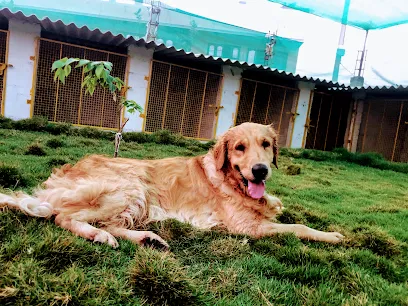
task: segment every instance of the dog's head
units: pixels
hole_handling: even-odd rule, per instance
[[[214,155],[217,170],[222,171],[245,193],[256,200],[263,196],[265,189],[265,182],[271,175],[271,163],[278,169],[277,160],[278,154],[277,135],[272,125],[265,125],[253,123],[244,123],[228,130],[216,143],[212,151]]]

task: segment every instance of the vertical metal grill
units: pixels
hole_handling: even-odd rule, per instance
[[[200,139],[209,139],[213,138],[219,103],[220,87],[222,75],[158,61],[153,61],[152,65],[149,88],[149,96],[146,111],[145,132],[153,132],[164,129],[188,137]]]
[[[47,117],[49,121],[60,122],[66,122],[79,125],[83,125],[107,128],[118,128],[120,121],[120,116],[118,103],[114,101],[112,96],[109,92],[98,87],[92,96],[85,93],[81,86],[84,77],[82,69],[73,69],[65,84],[54,82],[51,67],[54,61],[64,57],[82,58],[94,61],[110,61],[113,65],[112,75],[119,77],[124,80],[126,74],[127,64],[127,56],[110,52],[97,50],[81,46],[75,45],[44,39],[40,39],[37,57],[37,65],[34,107],[33,114]]]
[[[0,30],[0,70],[0,115],[4,115],[4,106],[5,94],[6,78],[7,60],[7,56],[8,44],[7,46],[8,38],[8,32],[6,31]]]
[[[236,125],[246,122],[253,122],[265,124],[273,123],[279,136],[279,146],[286,146],[290,140],[289,132],[293,123],[294,114],[296,110],[298,99],[298,89],[290,88],[242,78],[240,96],[236,118]]]
[[[360,152],[375,152],[381,154],[388,160],[402,162],[408,162],[408,100],[365,100],[359,135],[359,139],[357,149]]]
[[[305,148],[329,151],[344,145],[344,138],[347,127],[347,119],[351,101],[351,97],[344,95],[336,95],[318,92],[314,92],[312,104],[307,124],[306,123],[307,132]]]

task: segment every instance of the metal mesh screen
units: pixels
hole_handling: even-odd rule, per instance
[[[293,114],[296,108],[298,97],[298,90],[293,88],[283,87],[247,79],[242,79],[238,109],[236,117],[236,125],[246,122],[253,122],[265,124],[273,123],[279,136],[279,146],[286,146],[289,139],[291,129]]]
[[[219,94],[222,77],[221,75],[172,64],[157,61],[153,61],[151,70],[149,96],[146,113],[145,132],[153,132],[164,129],[189,137],[203,139],[209,139],[213,138],[216,119],[216,107],[219,103]]]
[[[53,75],[51,71],[51,66],[54,61],[64,57],[72,57],[83,58],[94,61],[110,61],[113,65],[112,75],[125,79],[127,62],[127,56],[104,51],[96,50],[80,46],[42,39],[39,42],[37,70],[36,77],[35,97],[33,114],[47,117],[49,121],[62,122],[66,122],[75,124],[108,128],[118,128],[120,121],[120,115],[117,102],[114,101],[112,96],[109,92],[98,87],[92,96],[86,93],[81,87],[84,75],[81,69],[73,69],[65,84],[61,84],[53,81]]]
[[[0,63],[7,64],[7,57],[6,59],[7,53],[7,41],[8,33],[9,32],[0,30]],[[5,85],[5,78],[6,72],[5,70],[1,73],[0,78],[0,114],[1,116],[4,112],[3,106],[5,97],[4,96],[6,83]]]
[[[313,99],[307,126],[307,132],[305,148],[310,149],[324,150],[329,151],[344,145],[344,138],[347,127],[347,119],[351,101],[350,96],[338,95],[334,95],[318,92],[314,92]]]
[[[359,135],[359,142],[357,148],[358,152],[374,152],[379,153],[389,160],[395,161],[408,162],[408,147],[407,145],[408,137],[407,133],[408,129],[408,101],[392,100],[369,100],[364,103],[363,112]]]

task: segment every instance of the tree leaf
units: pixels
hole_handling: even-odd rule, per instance
[[[85,59],[81,59],[80,61],[79,59],[79,63],[75,66],[75,68],[79,68],[85,66],[83,65],[87,65],[90,61]]]
[[[112,70],[112,63],[110,62],[105,61],[104,63],[103,61],[103,65],[106,66],[104,67],[110,71]]]
[[[75,62],[79,61],[79,59],[75,58],[69,58],[65,63],[65,65],[69,65]]]
[[[54,70],[62,67],[66,64],[65,63],[61,61],[63,60],[58,60],[56,61],[52,64],[52,65],[51,71],[55,71]]]
[[[70,74],[72,69],[70,65],[66,65],[68,66],[65,66],[64,70],[65,74],[66,77],[70,75],[68,74]]]
[[[61,68],[59,68],[59,78],[63,85],[64,83],[65,85],[65,76],[66,78],[65,71]]]
[[[96,75],[98,79],[101,78],[102,72],[104,70],[103,65],[99,65],[99,67],[98,65],[95,71],[95,75]]]

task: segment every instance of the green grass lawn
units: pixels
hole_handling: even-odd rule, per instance
[[[287,210],[278,220],[284,223],[302,223],[320,230],[338,230],[346,236],[346,240],[339,245],[302,241],[291,235],[284,235],[256,240],[242,236],[229,235],[221,231],[204,232],[174,221],[153,224],[149,227],[169,242],[171,249],[167,252],[139,248],[126,241],[119,241],[120,248],[113,250],[109,246],[94,244],[55,226],[52,220],[35,219],[13,211],[0,212],[0,305],[269,305],[408,305],[408,175],[388,170],[381,170],[337,160],[315,161],[286,154],[279,159],[280,170],[275,171],[267,186],[268,192],[281,198]],[[69,162],[73,163],[90,152],[113,155],[113,142],[75,136],[55,136],[40,132],[25,132],[0,128],[0,186],[29,191],[48,177],[53,167]],[[179,155],[190,156],[205,153],[204,148],[193,144],[182,147],[152,143],[121,142],[120,157],[153,159]],[[300,175],[287,175],[286,168],[297,164],[301,169]]]

